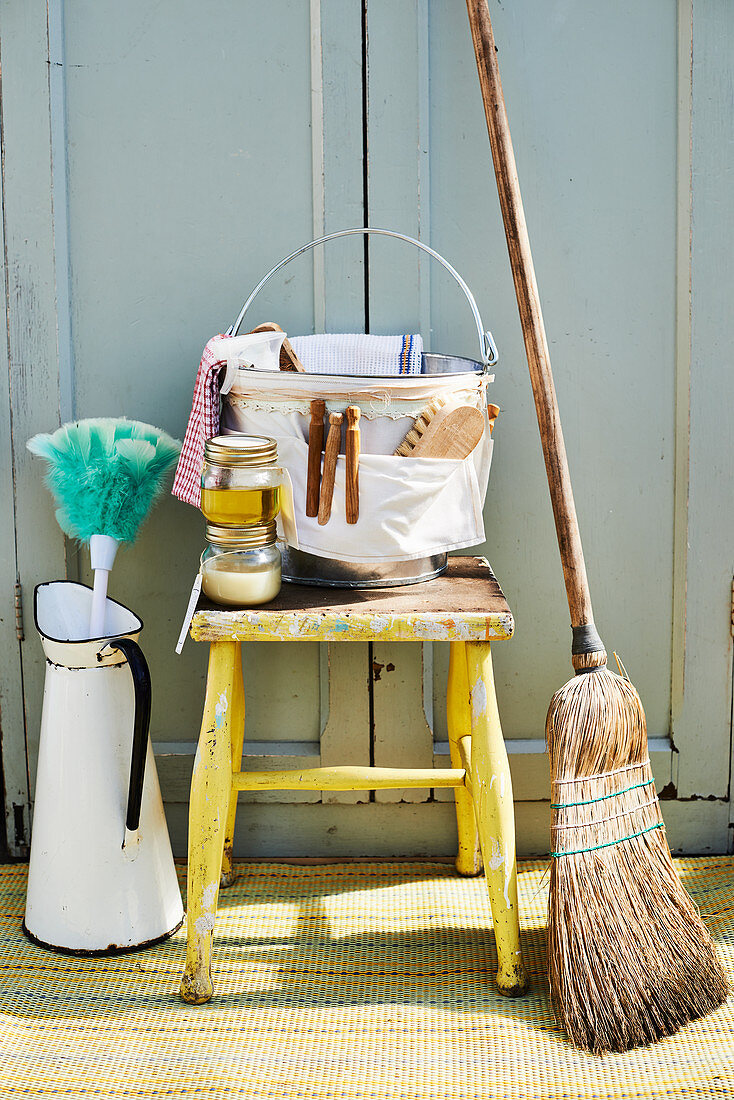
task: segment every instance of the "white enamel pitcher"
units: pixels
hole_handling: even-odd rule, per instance
[[[144,624],[126,607],[108,598],[106,605],[107,638],[88,638],[92,589],[66,580],[37,585],[34,603],[36,624],[47,660],[24,930],[37,944],[59,950],[87,954],[104,954],[147,946],[171,935],[182,923],[183,911],[152,749],[148,735],[151,699],[148,666],[136,640]]]

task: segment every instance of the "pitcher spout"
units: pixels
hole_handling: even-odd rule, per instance
[[[143,621],[126,606],[108,598],[105,612],[106,636],[98,638],[90,637],[89,624],[92,601],[92,589],[87,585],[70,581],[52,581],[37,586],[34,595],[34,609],[35,623],[47,659],[54,664],[72,668],[92,668],[122,664],[126,660],[122,654],[105,648],[110,638],[128,637],[136,640],[143,627]]]

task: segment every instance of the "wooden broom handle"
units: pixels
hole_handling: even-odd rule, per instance
[[[550,358],[522,201],[487,0],[467,0],[467,5],[499,196],[543,449],[570,612],[572,627],[578,628],[594,623],[588,582],[551,367]],[[575,631],[574,636],[586,637],[586,652],[602,651],[603,647],[596,631]]]

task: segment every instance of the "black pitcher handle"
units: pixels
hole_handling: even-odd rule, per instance
[[[148,665],[139,644],[130,637],[113,638],[107,643],[109,648],[121,651],[125,656],[130,668],[133,680],[135,699],[135,709],[131,763],[126,820],[126,829],[133,831],[139,828],[151,709],[151,683]]]

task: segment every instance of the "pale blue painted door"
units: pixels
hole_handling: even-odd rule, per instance
[[[3,524],[2,721],[6,817],[13,852],[27,846],[43,677],[42,658],[29,615],[32,586],[53,576],[86,576],[85,558],[62,541],[24,439],[72,416],[124,413],[183,434],[200,348],[231,322],[247,292],[279,257],[325,231],[371,222],[418,236],[444,254],[466,277],[501,350],[491,398],[502,407],[486,513],[488,555],[517,615],[517,637],[497,651],[500,701],[511,752],[521,852],[547,849],[547,765],[542,749],[544,712],[552,691],[569,676],[567,614],[465,11],[438,0],[287,0],[243,5],[230,0],[198,5],[29,0],[1,12],[4,285],[7,363],[0,403]],[[728,836],[730,748],[731,433],[725,416],[734,230],[728,189],[731,117],[725,91],[734,17],[729,6],[687,0],[615,5],[537,0],[492,9],[598,620],[608,646],[619,649],[646,703],[655,764],[673,842],[689,850],[724,849]],[[446,658],[441,648],[262,646],[247,652],[249,752],[273,759],[429,764],[445,750],[443,703]],[[268,289],[257,320],[277,319],[291,334],[319,330],[421,331],[433,350],[477,354],[467,306],[446,276],[404,246],[349,240],[298,263]],[[183,851],[188,776],[202,695],[206,655],[190,642],[179,659],[172,652],[204,536],[200,515],[169,498],[116,566],[113,594],[141,612],[154,680],[154,739],[176,847]],[[241,816],[237,845],[242,854],[448,854],[454,842],[451,806],[425,791],[286,803],[280,794]],[[12,601],[17,576],[24,594],[26,635],[18,642]]]

